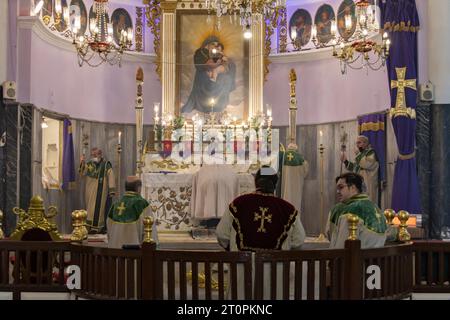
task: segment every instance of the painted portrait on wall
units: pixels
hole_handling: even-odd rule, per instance
[[[307,10],[303,9],[297,9],[291,17],[289,23],[289,34],[292,41],[297,40],[300,46],[304,46],[310,41],[311,37],[312,22],[312,18],[310,14]],[[292,39],[292,31],[294,27],[296,31],[296,39]]]
[[[332,21],[335,20],[335,14],[333,9],[329,4],[325,4],[320,6],[316,14],[315,19],[315,23],[317,30],[317,38],[319,42],[325,44],[329,42],[332,38],[331,29]]]
[[[355,4],[353,0],[344,0],[339,7],[338,12],[337,25],[340,36],[346,40],[348,40],[355,32],[357,24]]]
[[[248,45],[243,36],[242,27],[238,24],[234,24],[228,19],[222,19],[220,29],[217,28],[214,19],[207,21],[207,14],[200,11],[196,12],[178,12],[177,19],[177,104],[181,114],[189,118],[196,113],[216,113],[219,117],[225,112],[230,116],[236,116],[239,120],[247,115],[248,93]]]
[[[131,18],[129,14],[126,10],[122,8],[119,8],[115,10],[114,11],[112,15],[113,33],[114,42],[115,40],[116,44],[119,44],[122,30],[126,31],[130,28],[133,29],[133,26]]]
[[[87,11],[85,6],[83,0],[72,0],[70,3],[70,9],[69,7],[70,15],[69,21],[70,23],[70,27],[73,31],[73,27],[77,24],[77,21],[79,21],[79,27],[77,35],[83,35],[86,33],[87,25]]]
[[[44,3],[41,10],[41,14],[43,21],[47,24],[49,23],[53,13],[52,0],[44,0]],[[34,6],[35,4],[35,8],[36,6],[39,2],[41,0],[35,0]]]
[[[69,13],[67,0],[61,0],[61,3],[62,13],[58,16],[55,9],[54,13],[53,11],[53,15],[55,23],[55,28],[56,28],[58,32],[63,32],[69,27],[68,22],[69,22],[69,18],[68,13]]]
[[[96,15],[93,10],[93,6],[92,5],[89,11],[89,25],[90,33],[93,34],[93,31],[95,27],[95,24],[92,23],[96,20]],[[109,19],[109,15],[107,12],[105,16],[106,21],[99,22],[102,24],[100,24],[101,28],[102,28],[106,27],[104,25],[105,23],[108,24],[110,20]]]

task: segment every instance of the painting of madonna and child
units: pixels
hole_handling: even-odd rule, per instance
[[[247,116],[248,91],[248,45],[243,37],[242,27],[237,22],[233,23],[230,19],[221,18],[219,27],[215,18],[208,19],[207,14],[193,13],[180,13],[177,19],[177,87],[178,97],[177,104],[183,117],[190,119],[196,114],[206,118],[213,112],[219,121],[225,117],[242,119]]]

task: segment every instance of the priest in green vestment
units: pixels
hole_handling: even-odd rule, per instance
[[[152,216],[151,209],[147,200],[140,195],[140,191],[142,184],[141,180],[135,176],[128,176],[125,185],[125,194],[117,201],[113,205],[109,211],[107,221],[108,229],[108,247],[113,248],[122,248],[123,245],[140,245],[143,240],[143,218],[146,216]],[[158,243],[158,238],[156,224],[153,224],[152,233],[152,237],[155,242]]]
[[[360,135],[357,139],[356,144],[358,151],[354,162],[349,161],[344,151],[341,155],[341,160],[345,166],[348,171],[353,172],[360,174],[363,178],[366,189],[365,191],[369,197],[374,203],[378,204],[379,170],[379,164],[375,150],[370,146],[368,138],[364,135]]]
[[[385,218],[379,207],[370,200],[367,194],[362,193],[362,189],[363,179],[361,175],[354,173],[346,173],[336,178],[337,192],[339,203],[334,206],[330,212],[327,224],[328,233],[330,238],[330,248],[344,248],[345,242],[348,238],[349,234],[348,215],[353,214],[359,217],[357,234],[363,248],[374,248],[384,246],[386,239],[386,234],[387,226]]]
[[[103,158],[102,150],[95,148],[91,148],[91,159],[86,162],[84,156],[81,157],[81,161],[79,169],[79,173],[86,178],[85,198],[87,214],[87,224],[90,233],[94,233],[105,232],[106,226],[105,222],[111,199],[115,193],[115,179],[111,163]]]

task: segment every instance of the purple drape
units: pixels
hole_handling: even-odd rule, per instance
[[[62,174],[62,178],[63,182],[62,185],[62,189],[66,190],[69,188],[70,182],[74,182],[76,178],[75,171],[74,151],[71,120],[65,119],[63,123],[63,153]]]
[[[392,208],[397,211],[405,210],[412,214],[421,214],[415,154],[415,131],[416,127],[415,112],[417,100],[417,58],[417,31],[419,27],[419,22],[415,0],[390,0],[380,4],[382,17],[381,21],[384,28],[389,34],[392,44],[388,61],[389,80],[391,89],[391,110],[392,122],[396,137],[400,155],[396,162],[392,198]],[[404,99],[397,100],[399,91],[398,86],[403,87],[404,84]],[[406,68],[406,73],[404,77],[399,78],[403,69]],[[402,80],[410,80],[405,82]]]
[[[386,123],[385,125],[386,118],[386,114],[387,113],[383,112],[373,114],[361,116],[358,117],[359,133],[367,137],[373,149],[375,150],[379,164],[379,180],[385,180],[385,163],[386,137],[385,133]]]

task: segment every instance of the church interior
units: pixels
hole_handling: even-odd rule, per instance
[[[450,170],[446,164],[450,162],[450,61],[443,50],[450,47],[449,0],[1,0],[0,13],[0,299],[131,299],[232,300],[425,299],[450,299]],[[301,249],[227,252],[218,241],[217,225],[236,197],[257,191],[256,178],[264,167],[275,168],[274,196],[292,204],[304,232]],[[366,247],[357,213],[347,212],[345,246],[330,245],[334,210],[341,201],[338,180],[349,171],[363,177],[362,192],[386,227],[384,247]],[[138,180],[137,194],[144,203],[132,231],[140,233],[140,243],[126,242],[112,248],[109,223],[114,215],[121,224],[130,211],[124,200]],[[253,215],[260,232],[273,221],[262,211]],[[231,241],[239,242],[241,229]],[[234,216],[233,228],[241,227]]]

